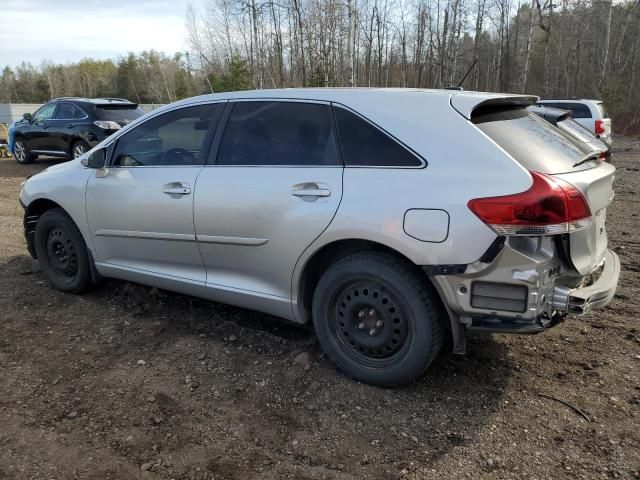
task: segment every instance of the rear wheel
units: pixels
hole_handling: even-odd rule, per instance
[[[81,140],[79,140],[74,143],[71,150],[72,156],[73,159],[77,158],[83,155],[89,150],[89,146],[85,141]]]
[[[35,158],[30,149],[27,142],[23,139],[16,139],[13,146],[13,150],[14,156],[17,162],[21,164],[29,164],[33,162]]]
[[[322,276],[314,293],[313,304],[313,321],[319,340],[330,359],[346,374],[365,383],[383,386],[392,386],[407,383],[421,374],[435,359],[443,342],[442,315],[439,303],[425,277],[410,263],[390,254],[378,252],[364,252],[349,256],[336,262]]]
[[[37,256],[44,274],[53,287],[64,292],[79,293],[87,289],[91,284],[91,277],[88,253],[82,235],[74,223],[62,209],[57,208],[44,212],[38,220],[35,235],[35,247]]]

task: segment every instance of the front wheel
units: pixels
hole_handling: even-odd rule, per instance
[[[38,260],[45,276],[53,287],[64,292],[79,293],[87,289],[91,284],[89,257],[84,240],[80,232],[69,216],[60,208],[49,210],[42,214],[38,220],[35,233],[35,247]]]
[[[312,309],[313,321],[318,338],[328,356],[338,368],[351,377],[365,383],[382,386],[395,386],[410,382],[424,372],[437,356],[443,341],[443,317],[439,301],[425,276],[412,264],[391,254],[380,252],[363,252],[343,258],[331,266],[322,276],[314,293]]]
[[[26,141],[22,139],[16,139],[13,148],[13,153],[15,158],[18,163],[23,164],[29,164],[34,161],[35,157],[32,153]]]

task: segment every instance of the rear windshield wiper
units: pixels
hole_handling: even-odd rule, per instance
[[[572,166],[574,168],[594,159],[598,159],[602,152],[598,151],[592,151],[584,156],[583,158]]]

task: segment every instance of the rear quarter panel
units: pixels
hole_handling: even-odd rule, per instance
[[[475,216],[467,207],[467,202],[474,198],[509,194],[526,190],[531,186],[531,178],[527,171],[482,132],[452,108],[447,97],[416,93],[414,97],[405,95],[387,104],[351,103],[346,105],[386,130],[421,156],[428,164],[423,168],[398,168],[346,167],[344,173],[343,198],[335,218],[322,235],[304,252],[295,269],[292,296],[296,300],[299,279],[306,263],[316,251],[329,243],[344,239],[364,239],[383,244],[401,253],[418,265],[468,264],[478,260],[496,237],[495,233]],[[450,218],[448,235],[442,242],[425,242],[409,236],[403,229],[404,214],[411,209],[438,209],[446,211]]]

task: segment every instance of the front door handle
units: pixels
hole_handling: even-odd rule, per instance
[[[178,196],[187,195],[191,193],[191,189],[189,185],[184,183],[178,182],[172,182],[164,185],[163,189],[163,193],[173,196],[175,195]]]

